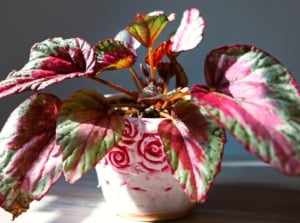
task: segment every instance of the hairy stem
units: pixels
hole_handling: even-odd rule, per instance
[[[176,121],[174,117],[173,117],[169,114],[165,112],[161,112],[159,113],[160,117],[170,119],[174,122]]]
[[[136,86],[139,92],[142,92],[143,88],[143,85],[142,80],[141,80],[136,72],[133,67],[130,67],[129,70],[134,80]]]
[[[148,48],[149,62],[150,70],[151,78],[153,83],[156,84],[156,77],[154,65],[153,60],[153,50],[152,46]]]
[[[169,74],[168,76],[164,82],[163,85],[163,95],[167,95],[168,91],[169,91],[169,87],[170,79]]]
[[[134,98],[138,98],[138,94],[135,92],[130,91],[126,89],[121,86],[107,81],[100,78],[95,77],[93,76],[89,76],[91,77],[87,77],[95,81],[105,85],[113,89],[123,93]]]

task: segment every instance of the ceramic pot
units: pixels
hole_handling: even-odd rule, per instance
[[[187,215],[192,209],[193,205],[186,195],[179,184],[172,175],[172,172],[168,164],[166,155],[165,155],[162,142],[157,132],[158,123],[163,119],[157,118],[125,118],[125,128],[121,139],[96,166],[96,170],[99,182],[105,199],[120,216],[132,219],[146,221],[154,221],[175,219]]]

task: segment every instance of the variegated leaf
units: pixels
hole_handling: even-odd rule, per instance
[[[203,18],[200,14],[199,10],[195,8],[192,8],[185,11],[184,11],[180,26],[178,28],[176,32],[171,38],[172,46],[171,51],[173,52],[177,52],[186,51],[194,48],[202,41],[203,37],[203,32],[205,25],[204,19]]]
[[[31,97],[25,101],[12,112],[0,134],[0,206],[12,213],[14,218],[28,209],[31,201],[36,200],[40,200],[57,180],[62,172],[62,154],[60,148],[56,143],[55,138],[55,132],[58,110],[61,103],[60,99],[53,95],[39,93]]]
[[[89,44],[82,39],[78,38],[64,39],[58,37],[56,38],[48,39],[33,46],[31,50],[29,60],[23,68],[17,71],[12,71],[6,78],[6,79],[0,82],[0,98],[12,94],[22,92],[26,90],[40,90],[52,84],[75,77],[87,76],[95,74],[95,69],[96,61],[93,49]]]
[[[76,92],[64,101],[60,109],[57,130],[57,139],[63,151],[63,165],[65,177],[68,182],[73,183],[79,179],[82,175],[95,166],[95,165],[107,152],[120,138],[124,127],[124,122],[121,116],[113,112],[109,104],[103,96],[94,90],[85,89]]]
[[[299,89],[295,80],[286,68],[268,54],[252,46],[246,45],[235,45],[219,48],[214,50],[207,56],[205,66],[205,76],[208,87],[198,86],[194,86],[192,90],[193,97],[198,98],[198,102],[199,106],[203,106],[219,123],[230,131],[236,139],[244,145],[246,149],[282,172],[289,175],[300,175],[300,139],[298,135],[300,131],[300,100]]]
[[[117,40],[104,40],[100,42],[94,47],[94,48],[96,55],[98,67],[100,71],[109,70],[116,70],[130,67],[131,66],[135,63],[137,57],[135,49],[130,45],[125,43],[125,42]]]
[[[207,194],[213,183],[216,175],[219,171],[222,157],[225,140],[225,136],[224,131],[213,122],[211,121],[202,126],[197,123],[197,119],[195,119],[193,128],[191,125],[189,118],[183,118],[183,113],[179,116],[185,120],[178,120],[174,121],[166,119],[160,123],[158,130],[164,144],[165,151],[167,155],[175,177],[182,186],[185,192],[192,202],[203,202],[207,199]],[[187,112],[184,108],[184,112],[186,116],[194,117],[195,114],[199,116],[200,109]],[[201,139],[197,136],[200,134],[193,131],[197,131],[204,135]],[[200,123],[204,123],[200,119]],[[185,124],[186,121],[188,125]]]
[[[168,18],[164,13],[159,11],[160,12],[154,12],[146,15],[144,14],[137,14],[137,15],[134,20],[126,29],[129,33],[145,47],[148,48],[153,46],[162,31],[171,19]]]

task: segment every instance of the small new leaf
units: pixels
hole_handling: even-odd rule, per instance
[[[169,18],[161,12],[154,12],[156,13],[146,14],[148,15],[142,14],[137,14],[137,15],[134,20],[126,29],[133,37],[141,43],[144,47],[149,48],[153,47],[154,44],[162,31],[168,23],[169,22]]]
[[[171,51],[173,52],[177,52],[186,51],[194,48],[202,41],[203,37],[203,32],[205,25],[205,23],[203,18],[200,14],[199,10],[195,8],[192,8],[185,11],[182,18],[181,23],[176,32],[171,38],[172,46]]]
[[[167,55],[170,51],[172,43],[169,41],[164,41],[166,42],[162,42],[153,52],[153,66],[155,66],[155,67],[159,64],[163,57]],[[149,61],[149,57],[148,54],[145,58],[145,62],[148,64],[150,64]]]
[[[116,70],[131,67],[135,62],[137,57],[135,49],[130,45],[123,41],[117,40],[105,40],[100,42],[99,42],[94,48],[96,55],[98,68],[100,71],[111,70]]]

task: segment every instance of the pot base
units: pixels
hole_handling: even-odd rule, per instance
[[[153,222],[166,221],[178,219],[185,217],[191,213],[193,209],[193,207],[191,207],[184,210],[179,211],[175,212],[166,213],[148,214],[137,214],[123,213],[119,213],[118,216],[131,220],[138,221],[149,222]]]

